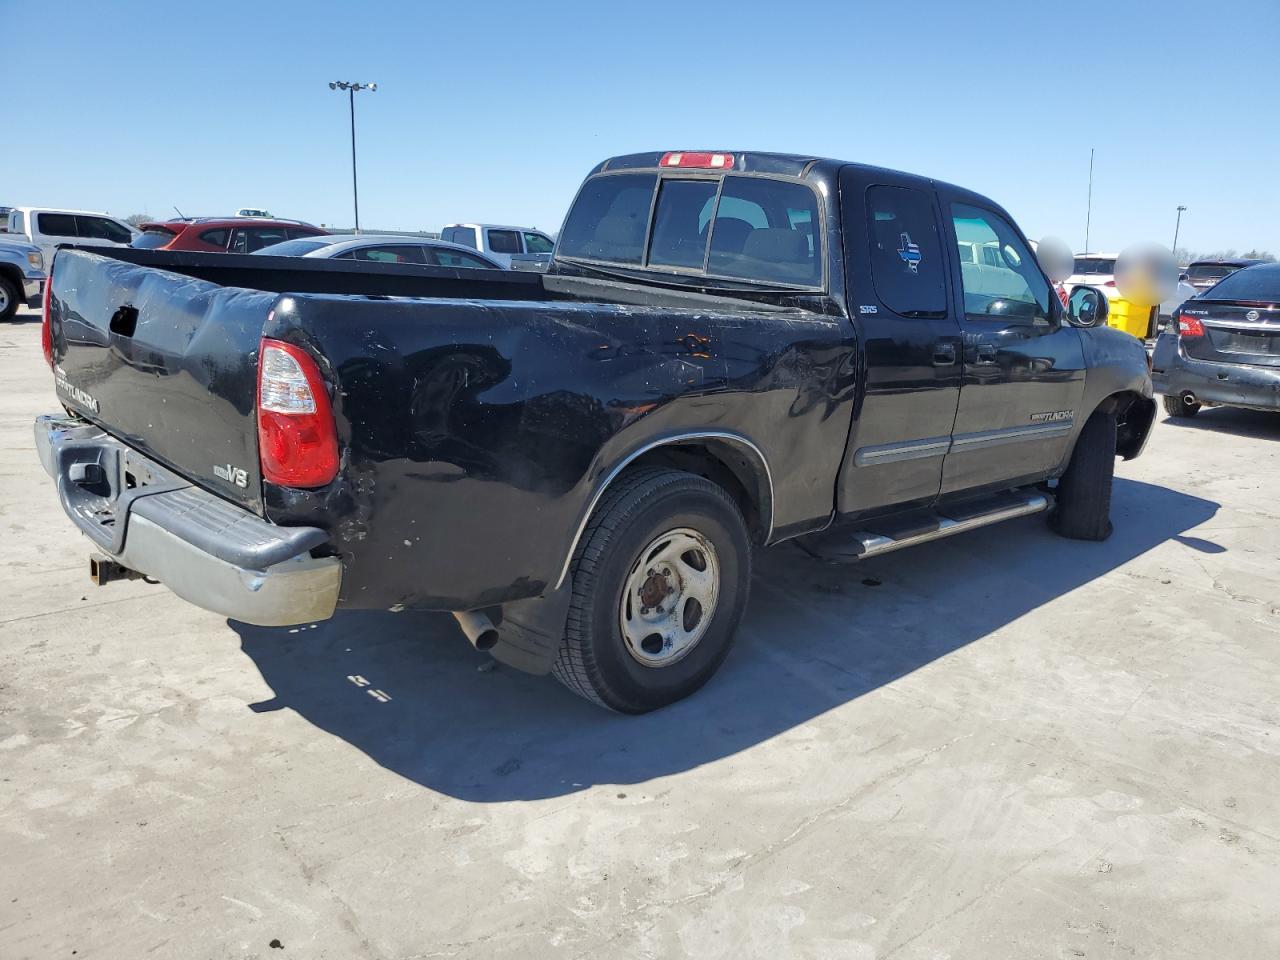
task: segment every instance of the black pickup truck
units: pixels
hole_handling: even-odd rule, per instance
[[[55,256],[43,340],[64,413],[36,421],[37,448],[69,515],[96,545],[90,569],[98,581],[147,575],[194,603],[240,621],[270,625],[311,622],[349,608],[451,610],[472,642],[509,665],[555,675],[577,693],[617,711],[644,712],[692,693],[726,657],[748,594],[753,549],[792,539],[818,557],[850,561],[1041,510],[1066,537],[1106,538],[1114,458],[1140,454],[1155,415],[1144,349],[1136,339],[1102,326],[1106,299],[1084,287],[1063,307],[1010,215],[984,196],[930,179],[838,160],[747,152],[668,152],[616,157],[596,166],[577,193],[546,274],[137,250],[62,250]]]

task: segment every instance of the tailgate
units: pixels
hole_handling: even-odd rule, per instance
[[[264,324],[279,295],[221,285],[76,250],[60,251],[52,279],[53,351],[58,398],[68,407],[121,440],[210,491],[261,514],[262,498],[256,423],[257,354]]]
[[[1199,319],[1205,330],[1205,337],[1182,337],[1183,349],[1188,356],[1196,359],[1274,367],[1280,366],[1280,308],[1267,304],[1216,302],[1197,300],[1184,306],[1182,312]]]

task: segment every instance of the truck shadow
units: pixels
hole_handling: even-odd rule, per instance
[[[643,717],[616,716],[580,700],[550,678],[519,675],[469,648],[448,615],[353,612],[307,628],[262,628],[231,622],[275,697],[252,707],[258,713],[286,707],[363,752],[380,765],[433,790],[477,803],[562,796],[598,784],[636,784],[732,755],[902,677],[1145,553],[1175,538],[1186,548],[1213,552],[1221,546],[1182,534],[1213,517],[1219,505],[1159,486],[1117,478],[1113,496],[1114,536],[1102,545],[1057,539],[1036,516],[849,566],[827,566],[787,544],[759,554],[751,599],[734,653],[707,687],[684,702]]]
[[[1223,407],[1204,408],[1193,418],[1181,418],[1163,417],[1163,425],[1184,429],[1226,433],[1252,439],[1280,440],[1280,410],[1275,412]]]

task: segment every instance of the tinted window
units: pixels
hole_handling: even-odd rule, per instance
[[[289,239],[296,239],[328,236],[323,231],[315,228],[297,227],[289,227],[285,230]]]
[[[9,233],[25,234],[26,231],[24,214],[19,211],[15,211],[10,214],[9,221]]]
[[[359,248],[354,251],[354,259],[384,263],[413,264],[425,264],[426,260],[421,247],[416,245],[383,245]]]
[[[1074,274],[1097,274],[1110,275],[1115,273],[1115,258],[1077,257],[1074,263]]]
[[[455,267],[494,269],[494,264],[460,251],[449,250],[442,248],[429,248],[428,253],[437,265]]]
[[[299,238],[267,246],[254,252],[261,255],[286,256],[302,256],[313,251],[329,246],[329,241],[324,238],[305,239]]]
[[[1187,271],[1191,280],[1202,281],[1217,280],[1230,274],[1238,269],[1230,265],[1220,264],[1192,264]]]
[[[724,181],[712,231],[709,264],[709,274],[811,286],[820,285],[822,276],[820,254],[811,247],[812,225],[819,222],[816,195],[806,186],[798,183],[727,175]]]
[[[548,238],[541,234],[529,232],[523,233],[526,252],[533,254],[551,253],[554,248],[554,243]]]
[[[717,182],[713,180],[676,180],[666,179],[661,184],[655,210],[649,254],[649,264],[656,265],[702,269],[706,254],[709,223],[717,189]]]
[[[520,241],[520,235],[517,231],[497,230],[488,230],[489,250],[494,252],[508,254],[521,252]]]
[[[156,249],[162,247],[174,239],[173,234],[163,231],[146,231],[131,240],[131,247],[142,249]]]
[[[286,230],[282,227],[240,228],[234,231],[231,252],[238,253],[251,253],[266,246],[283,242],[287,239]]]
[[[899,315],[941,316],[946,314],[945,271],[942,254],[942,244],[930,195],[916,189],[891,186],[871,186],[866,193],[871,271],[877,296],[886,307]]]
[[[67,237],[77,237],[77,230],[75,216],[66,214],[40,213],[36,215],[36,222],[39,233],[50,236]]]
[[[442,239],[450,242],[457,243],[476,249],[477,246],[475,234],[475,229],[470,227],[456,227],[445,230]]]
[[[634,264],[641,263],[650,205],[657,177],[652,174],[597,175],[583,186],[564,226],[559,246],[561,256]]]
[[[226,250],[229,232],[227,229],[215,229],[206,231],[198,235],[199,239],[205,243],[215,246]]]
[[[1267,264],[1236,270],[1201,296],[1207,299],[1242,300],[1272,303],[1280,302],[1280,265]]]
[[[84,238],[106,240],[117,243],[126,244],[131,242],[133,235],[127,228],[107,218],[87,216],[76,216],[80,236]]]
[[[951,204],[951,210],[958,243],[976,245],[982,249],[995,249],[998,263],[989,263],[985,253],[977,263],[962,260],[960,265],[966,315],[971,319],[1017,319],[1037,323],[1050,323],[1050,288],[1034,256],[1007,221],[993,212],[963,204]]]

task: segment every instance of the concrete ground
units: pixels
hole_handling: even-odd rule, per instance
[[[1280,416],[1217,410],[1177,425],[1162,418],[1144,458],[1117,467],[1113,538],[1101,545],[1061,541],[1034,517],[850,567],[826,567],[786,545],[762,555],[737,649],[716,679],[694,699],[642,719],[607,715],[545,679],[490,667],[441,615],[347,615],[302,631],[230,624],[143,582],[91,588],[85,572],[88,544],[64,517],[32,450],[30,418],[57,406],[32,313],[0,328],[0,522],[7,546],[0,588],[0,958],[459,957],[901,958],[1274,958],[1280,954],[1280,577]]]

